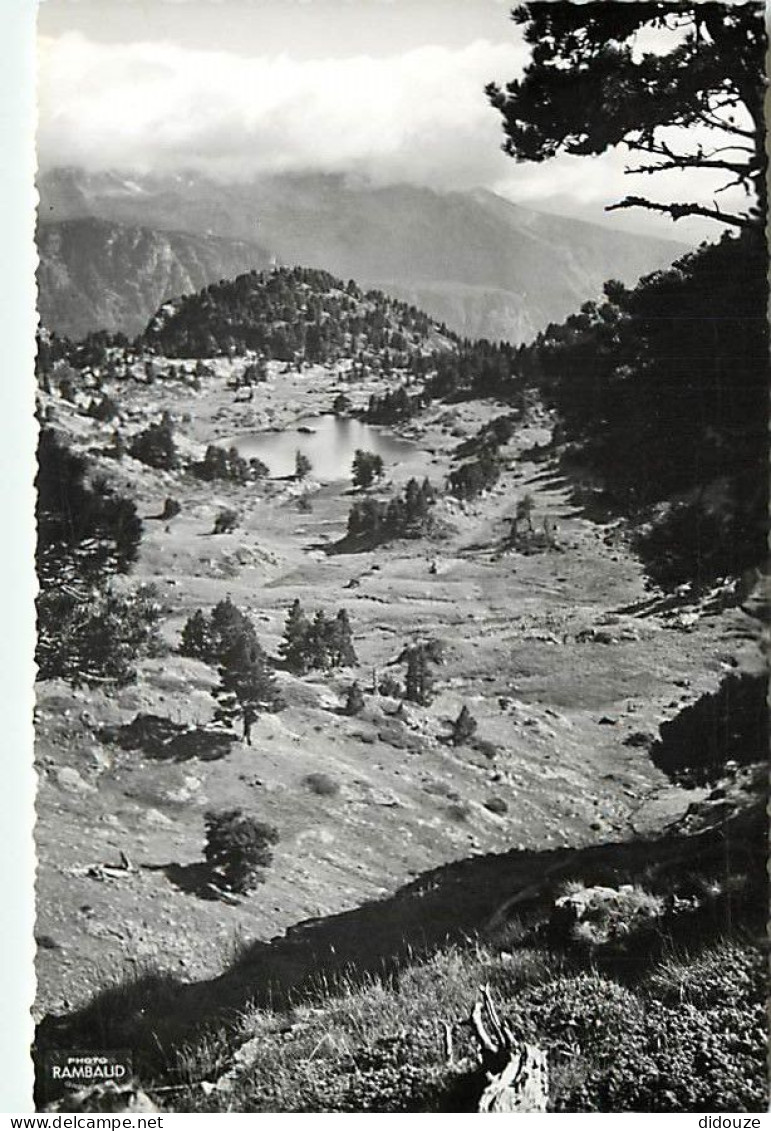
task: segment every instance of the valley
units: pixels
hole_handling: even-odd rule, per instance
[[[606,279],[616,277],[630,284],[643,274],[666,267],[686,249],[683,243],[636,235],[523,207],[486,190],[441,192],[409,185],[380,186],[337,175],[284,175],[225,185],[194,174],[169,177],[54,168],[42,170],[38,181],[41,308],[49,329],[74,336],[102,329],[132,334],[141,331],[161,302],[268,262],[322,268],[418,306],[462,336],[521,342],[598,296]]]

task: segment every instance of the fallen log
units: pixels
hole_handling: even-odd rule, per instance
[[[501,1022],[491,996],[489,986],[483,986],[473,1008],[469,1023],[480,1049],[482,1065],[489,1080],[480,1097],[477,1110],[481,1113],[498,1113],[507,1112],[534,1113],[547,1111],[548,1097],[548,1056],[545,1051],[518,1039],[509,1027]]]

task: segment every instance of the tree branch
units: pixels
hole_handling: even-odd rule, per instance
[[[663,204],[649,201],[644,198],[634,196],[630,196],[604,209],[610,211],[635,207],[639,207],[669,215],[674,220],[693,215],[706,217],[738,228],[753,230],[759,226],[759,222],[748,217],[736,215],[724,212],[716,207],[709,208],[695,202],[683,203]]]

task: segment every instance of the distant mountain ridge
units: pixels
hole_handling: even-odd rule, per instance
[[[132,336],[142,331],[155,310],[166,300],[187,293],[196,292],[210,283],[270,264],[270,255],[256,245],[217,237],[119,224],[91,217],[39,224],[38,231],[39,266],[38,271],[39,309],[43,326],[77,339],[99,328]]]
[[[188,233],[191,239],[236,241],[245,255],[251,245],[283,264],[314,267],[379,288],[426,311],[460,334],[521,342],[553,322],[559,322],[600,293],[603,282],[612,277],[631,284],[641,275],[669,265],[686,249],[681,245],[523,208],[485,190],[443,193],[408,185],[376,187],[326,175],[283,176],[225,185],[196,176],[122,176],[116,173],[89,174],[76,169],[56,169],[39,178],[43,231],[50,222],[95,218],[117,225],[141,226],[156,233]],[[80,271],[99,273],[99,247],[93,246],[94,267],[72,253],[66,263],[76,291]],[[124,273],[125,288],[142,291],[144,276],[130,261]],[[41,304],[44,308],[51,277],[45,274],[47,251],[42,247]],[[265,261],[239,265],[231,274]],[[147,304],[147,317],[160,303]]]

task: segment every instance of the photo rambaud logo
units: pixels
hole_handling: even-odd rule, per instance
[[[50,1052],[46,1058],[46,1075],[51,1083],[78,1085],[91,1084],[110,1080],[116,1083],[124,1083],[131,1079],[133,1072],[131,1050],[97,1051],[79,1050]]]

